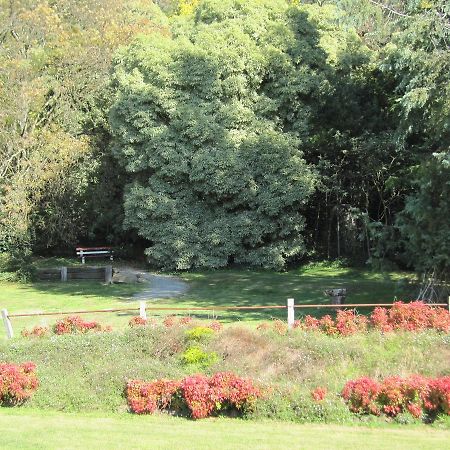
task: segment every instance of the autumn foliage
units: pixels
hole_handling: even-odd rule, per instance
[[[104,326],[95,321],[85,321],[79,316],[70,316],[56,322],[53,328],[54,333],[58,335],[66,334],[70,334],[85,333],[90,331],[99,332],[106,332],[111,331],[111,326]]]
[[[5,406],[14,406],[19,405],[31,397],[34,392],[37,388],[39,383],[35,371],[36,367],[34,363],[30,362],[27,362],[22,364],[0,363],[0,405]]]
[[[362,414],[371,414],[378,415],[383,414],[393,417],[401,413],[408,412],[416,418],[421,418],[424,414],[435,415],[441,413],[450,415],[450,376],[431,378],[418,375],[413,375],[406,378],[396,376],[388,377],[379,382],[368,377],[364,377],[347,382],[342,392],[342,396],[352,412]]]
[[[249,408],[260,395],[260,390],[254,384],[252,380],[240,377],[230,372],[219,372],[210,377],[200,374],[186,377],[179,381],[171,380],[158,380],[151,382],[136,380],[128,381],[126,388],[127,401],[131,411],[138,414],[153,413],[157,411],[170,410],[180,413],[187,411],[192,418],[198,419],[227,412],[241,412]]]

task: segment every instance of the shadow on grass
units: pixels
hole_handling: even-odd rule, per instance
[[[58,281],[48,282],[33,282],[23,287],[30,288],[38,292],[58,296],[72,296],[95,297],[108,299],[109,298],[116,298],[122,300],[130,298],[133,294],[139,292],[143,287],[142,285],[132,284],[106,284],[99,281],[88,281],[74,280],[63,283]]]
[[[164,304],[176,307],[253,306],[286,305],[287,298],[294,298],[296,304],[311,305],[317,304],[324,305],[330,304],[330,298],[323,293],[324,289],[339,288],[347,288],[347,304],[370,303],[389,303],[397,299],[412,299],[415,287],[409,282],[408,274],[383,274],[352,269],[318,269],[309,271],[295,270],[283,273],[266,271],[224,270],[180,274],[181,278],[191,283],[191,288],[185,295],[176,299],[161,299],[154,302],[155,306]],[[257,321],[275,318],[286,319],[287,311],[283,309],[260,309],[262,310],[222,311],[218,310],[214,312],[222,320],[248,320]],[[318,316],[336,313],[334,308],[313,308],[315,309],[296,310],[296,317],[307,314]],[[193,315],[205,317],[214,313],[193,312]],[[361,308],[360,313],[369,313],[371,309]]]

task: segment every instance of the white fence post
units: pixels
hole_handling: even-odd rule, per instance
[[[8,315],[8,311],[6,309],[2,309],[1,312],[2,317],[3,321],[6,331],[7,336],[9,339],[13,338],[13,334],[14,336],[12,325]]]
[[[287,306],[288,318],[287,316],[288,327],[289,329],[293,328],[294,323],[295,319],[294,304],[294,300],[293,298],[289,298],[288,300],[287,298]]]
[[[61,280],[62,282],[66,282],[67,280],[67,267],[61,267],[60,271],[61,275]]]
[[[139,304],[139,314],[141,318],[145,320],[147,319],[146,310],[146,302],[144,301],[140,301]]]

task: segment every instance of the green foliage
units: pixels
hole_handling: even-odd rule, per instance
[[[188,347],[182,354],[181,358],[184,364],[188,366],[193,366],[197,369],[205,369],[213,365],[218,361],[218,357],[216,352],[208,352],[204,350],[200,347],[196,345]]]
[[[36,268],[32,260],[32,255],[30,251],[26,249],[20,250],[18,249],[11,253],[5,252],[0,252],[0,276],[5,281],[30,281],[35,278]]]
[[[186,337],[188,341],[195,341],[199,342],[208,340],[213,336],[214,332],[211,328],[206,327],[202,326],[197,326],[193,328],[186,331]]]
[[[116,135],[116,155],[134,180],[127,188],[125,198],[125,227],[134,229],[152,244],[146,251],[150,262],[164,268],[187,269],[195,267],[221,267],[233,262],[258,266],[281,268],[290,259],[305,252],[302,234],[304,219],[301,212],[316,183],[316,176],[302,158],[302,140],[308,136],[309,124],[324,85],[325,53],[319,46],[317,33],[302,10],[287,8],[284,2],[204,1],[197,8],[194,22],[173,38],[152,36],[139,39],[117,58],[115,77],[117,96],[110,121]]]
[[[435,271],[435,275],[443,278],[446,273],[450,274],[450,224],[449,220],[450,214],[450,153],[446,155],[438,155],[420,168],[416,181],[417,190],[407,198],[404,210],[398,216],[397,222],[411,266],[422,272]]]

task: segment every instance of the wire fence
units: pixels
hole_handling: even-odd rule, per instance
[[[139,301],[139,307],[113,308],[109,309],[89,310],[46,312],[20,313],[15,313],[9,314],[6,309],[2,309],[1,313],[6,332],[7,338],[12,338],[14,335],[11,319],[24,317],[43,316],[71,315],[105,313],[139,311],[139,315],[145,319],[147,316],[147,312],[155,311],[182,311],[190,313],[194,311],[209,311],[213,312],[222,311],[244,311],[278,309],[287,309],[287,316],[288,326],[292,326],[294,322],[295,310],[308,309],[327,309],[331,308],[338,309],[370,308],[381,307],[391,307],[396,303],[369,303],[347,304],[295,304],[294,299],[289,298],[286,305],[264,305],[242,306],[184,307],[169,307],[147,306],[145,301]],[[427,305],[431,307],[443,307],[447,308],[450,314],[450,296],[448,303],[431,303]]]

